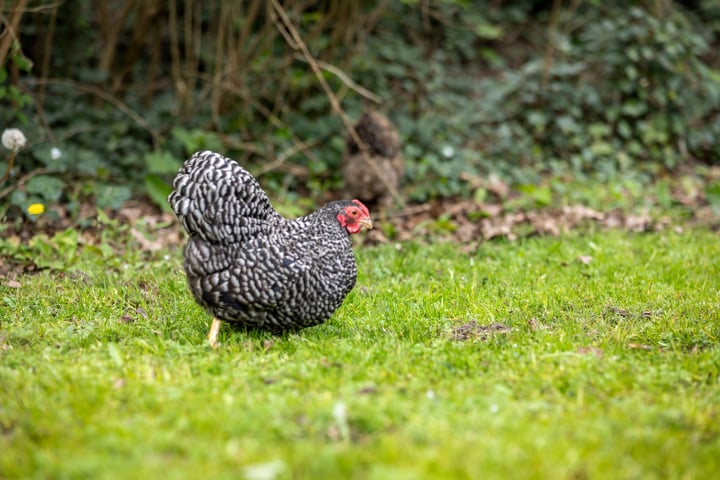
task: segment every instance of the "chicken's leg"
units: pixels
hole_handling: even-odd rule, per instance
[[[220,320],[214,317],[208,335],[208,340],[212,348],[218,348],[217,338],[221,324]]]

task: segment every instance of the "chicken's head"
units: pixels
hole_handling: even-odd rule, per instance
[[[369,211],[366,206],[356,199],[343,208],[341,212],[337,214],[337,218],[340,223],[350,234],[354,234],[364,230],[372,229],[372,223]]]

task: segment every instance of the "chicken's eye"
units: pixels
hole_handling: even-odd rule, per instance
[[[349,212],[350,216],[355,217],[359,214],[359,213],[357,209],[351,209]]]

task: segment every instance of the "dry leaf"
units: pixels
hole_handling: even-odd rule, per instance
[[[158,239],[150,240],[147,239],[144,234],[137,230],[133,226],[129,231],[135,240],[140,244],[141,248],[145,251],[154,252],[162,249],[166,245]]]
[[[603,350],[597,347],[593,347],[592,346],[588,347],[580,347],[577,349],[578,353],[585,354],[592,354],[599,358],[602,358],[603,354]]]
[[[486,189],[497,197],[502,200],[508,197],[510,192],[510,187],[495,174],[492,174],[488,176]]]
[[[565,229],[563,223],[562,218],[552,214],[549,212],[528,212],[527,217],[533,227],[538,233],[555,236],[560,235]]]
[[[453,340],[462,341],[472,339],[476,339],[484,341],[497,334],[506,334],[512,331],[511,327],[498,323],[494,323],[487,325],[481,325],[476,321],[474,320],[453,328],[451,336]]]
[[[378,393],[377,392],[377,388],[373,386],[366,386],[359,390],[358,391],[357,393],[361,395],[372,394]]]
[[[536,331],[543,328],[542,324],[534,317],[531,317],[528,321],[528,325],[532,331]]]
[[[607,306],[606,306],[604,310],[604,314],[611,313],[617,314],[618,315],[624,318],[628,318],[630,316],[630,312],[628,310],[609,305]]]
[[[480,206],[480,211],[484,213],[486,216],[494,218],[499,216],[503,211],[503,206],[500,204],[484,204]]]

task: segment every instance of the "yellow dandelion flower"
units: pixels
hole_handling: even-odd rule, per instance
[[[27,210],[29,214],[34,215],[38,215],[42,214],[45,210],[45,208],[43,204],[39,203],[34,203],[29,206]]]

